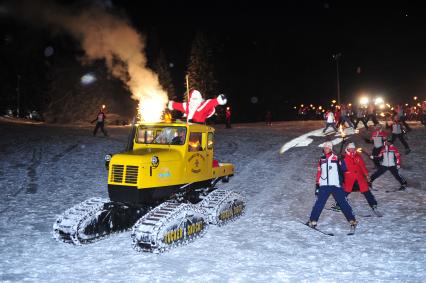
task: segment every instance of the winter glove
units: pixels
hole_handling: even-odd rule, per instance
[[[218,103],[221,105],[225,105],[227,103],[227,99],[225,95],[224,94],[220,94],[217,98]]]
[[[318,196],[319,192],[319,186],[318,182],[315,186],[315,196]]]

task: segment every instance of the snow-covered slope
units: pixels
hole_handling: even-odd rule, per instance
[[[314,201],[314,179],[316,162],[322,150],[317,146],[324,141],[323,137],[311,137],[314,141],[305,147],[294,147],[280,155],[281,146],[293,139],[323,126],[319,121],[278,123],[269,128],[263,124],[235,124],[232,129],[217,128],[215,153],[217,160],[235,163],[236,173],[229,183],[220,187],[244,193],[248,197],[247,213],[237,221],[223,227],[211,227],[205,236],[191,244],[161,255],[138,253],[132,249],[129,231],[86,246],[74,246],[56,242],[52,236],[52,225],[57,215],[73,205],[91,197],[107,197],[107,172],[104,167],[103,155],[123,150],[129,128],[123,127],[109,128],[111,138],[91,137],[91,128],[38,125],[19,125],[0,122],[1,139],[0,144],[0,281],[65,282],[173,282],[299,282],[366,282],[371,281],[424,282],[426,258],[426,180],[423,175],[426,170],[426,128],[414,123],[408,141],[413,149],[409,156],[403,155],[403,174],[412,185],[405,192],[385,193],[386,188],[398,188],[397,183],[388,172],[375,182],[375,194],[384,217],[358,217],[359,223],[356,236],[346,236],[348,226],[342,214],[324,210],[319,223],[321,229],[334,232],[337,236],[329,237],[309,229],[300,222],[306,222]],[[349,198],[358,215],[370,214],[366,200],[358,193],[352,193]],[[370,151],[371,145],[365,143],[362,136],[367,134],[362,130],[360,134],[350,137],[357,145]],[[366,160],[370,170],[374,170],[372,163]]]

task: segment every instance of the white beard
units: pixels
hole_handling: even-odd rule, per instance
[[[190,100],[188,104],[188,115],[187,119],[189,120],[192,119],[196,111],[203,101],[204,100]]]

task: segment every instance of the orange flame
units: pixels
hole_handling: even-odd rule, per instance
[[[343,129],[342,125],[339,126],[339,131],[341,135],[341,136],[343,139],[346,135]]]

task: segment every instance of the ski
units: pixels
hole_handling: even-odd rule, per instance
[[[383,215],[381,212],[376,209],[372,209],[373,213],[378,217],[382,217]]]
[[[301,221],[300,221],[302,224],[310,228],[311,229],[316,231],[322,234],[329,236],[334,236],[334,234],[332,233],[326,232],[315,227],[310,227],[308,224]]]
[[[384,191],[387,193],[396,192],[402,192],[406,190],[407,189],[396,188],[398,189],[388,190]]]

